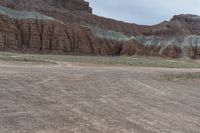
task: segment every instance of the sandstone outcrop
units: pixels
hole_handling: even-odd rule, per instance
[[[74,54],[106,55],[130,55],[165,56],[175,58],[186,56],[193,58],[198,58],[200,55],[200,17],[195,15],[176,15],[169,21],[165,21],[159,24],[151,26],[144,26],[135,24],[131,24],[101,17],[92,14],[92,9],[89,5],[89,3],[83,0],[0,0],[0,50],[16,50],[24,52],[41,53],[51,53]]]

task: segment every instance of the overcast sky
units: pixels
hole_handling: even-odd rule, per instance
[[[156,24],[164,20],[170,20],[173,15],[180,14],[193,14],[200,15],[200,0],[86,0],[90,2],[90,5],[93,9],[93,13],[98,15],[116,19],[132,23],[143,24],[149,25]]]

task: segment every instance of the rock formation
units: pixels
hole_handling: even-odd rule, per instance
[[[74,54],[106,55],[132,55],[163,56],[174,58],[186,56],[193,58],[198,58],[200,55],[200,17],[193,15],[176,15],[169,21],[165,21],[159,24],[151,26],[144,26],[135,24],[131,24],[101,17],[92,14],[92,10],[89,5],[89,3],[83,0],[0,0],[0,50],[8,51],[9,50],[14,50],[32,53],[51,53]]]

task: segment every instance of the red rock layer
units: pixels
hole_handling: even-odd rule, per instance
[[[119,55],[121,49],[122,43],[113,40],[109,40],[101,39],[94,37],[92,33],[86,28],[80,26],[76,24],[62,24],[58,22],[51,21],[33,20],[20,20],[12,19],[5,17],[1,17],[0,22],[0,27],[2,27],[0,33],[0,50],[18,50],[24,52],[28,52],[51,53],[51,52],[71,54],[89,54],[112,55]]]
[[[136,36],[140,35],[144,36],[157,36],[161,38],[170,37],[176,37],[178,43],[178,39],[190,35],[200,35],[200,25],[200,20],[198,16],[190,15],[182,15],[174,16],[171,21],[167,22],[167,21],[161,23],[157,25],[147,26],[126,23],[93,15],[92,10],[89,6],[89,3],[83,0],[1,0],[0,5],[11,9],[25,11],[36,11],[42,14],[53,17],[56,21],[32,19],[17,20],[1,15],[0,26],[0,50],[15,50],[45,53],[56,52],[70,54],[84,54],[117,55],[135,55],[133,54],[152,56],[165,56],[173,58],[180,57],[183,53],[182,46],[175,44],[171,44],[163,49],[162,45],[160,46],[152,44],[150,45],[145,45],[137,40],[133,39],[125,41],[119,41],[106,38],[99,38],[92,34],[91,30],[82,25],[88,25],[97,26],[103,29],[122,33],[129,36]],[[196,46],[186,47],[187,55],[193,58],[197,58],[200,54],[199,48]]]

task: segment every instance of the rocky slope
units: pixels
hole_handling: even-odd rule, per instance
[[[111,55],[132,55],[136,54],[140,55],[157,56],[165,56],[173,58],[188,56],[192,58],[198,58],[200,55],[200,17],[193,15],[178,15],[173,17],[169,22],[165,21],[157,25],[147,26],[126,23],[93,15],[92,10],[89,6],[89,3],[83,0],[0,0],[0,50],[16,50],[24,52],[54,53],[73,54]]]

